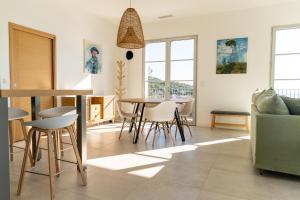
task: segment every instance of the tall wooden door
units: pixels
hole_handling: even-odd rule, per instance
[[[55,89],[55,36],[50,34],[15,24],[9,22],[10,56],[10,69],[11,89]],[[30,98],[13,98],[11,101],[11,106],[14,107],[21,108],[31,113],[31,107]],[[41,109],[53,107],[54,103],[54,99],[51,97],[41,97]],[[19,124],[15,123],[13,125],[13,130],[16,140],[23,140],[22,134],[20,134],[21,129]],[[32,119],[29,116],[27,120]]]

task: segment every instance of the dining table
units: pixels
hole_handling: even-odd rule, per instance
[[[167,99],[147,98],[124,98],[119,100],[120,102],[125,103],[129,103],[134,105],[134,111],[133,111],[136,115],[140,110],[139,116],[137,129],[136,134],[134,134],[133,142],[135,145],[138,141],[141,130],[141,126],[146,105],[156,105],[161,103],[164,101],[168,100],[173,101],[177,104],[184,104],[189,102],[193,100],[186,98],[175,98]],[[182,142],[185,142],[184,128],[183,127],[181,119],[179,113],[178,108],[177,106],[174,112],[174,116],[181,138]],[[129,130],[129,132],[131,132],[133,127],[133,123],[131,123]]]
[[[76,96],[76,107],[78,116],[76,124],[77,136],[77,143],[82,162],[84,169],[88,168],[87,167],[87,147],[86,124],[86,96],[94,94],[92,90],[64,90],[42,89],[17,89],[19,90],[11,89],[1,89],[0,92],[0,178],[0,193],[1,199],[10,200],[10,188],[9,149],[9,134],[8,116],[9,98],[27,97],[31,99],[31,116],[33,121],[39,119],[38,114],[40,110],[41,98],[46,96],[50,97],[67,96]],[[32,141],[32,152],[35,156],[37,149],[37,141],[36,134],[33,134]]]

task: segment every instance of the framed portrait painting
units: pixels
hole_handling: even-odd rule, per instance
[[[247,60],[248,42],[248,38],[236,38],[232,39],[228,39],[218,40],[217,43],[217,66],[216,73],[219,74],[242,74],[247,73]]]
[[[102,70],[102,51],[100,45],[97,44],[93,42],[86,40],[84,40],[84,72],[86,72],[92,74],[99,74]]]

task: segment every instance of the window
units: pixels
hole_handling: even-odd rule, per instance
[[[191,36],[189,37],[175,38],[156,40],[148,41],[144,50],[144,97],[147,98],[167,98],[166,99],[178,97],[196,97],[196,74],[197,36]],[[193,124],[195,120],[195,111],[190,118]]]
[[[277,27],[273,29],[273,33],[272,66],[272,85],[278,94],[296,98],[300,98],[300,25],[296,26]]]
[[[144,55],[144,96],[147,98],[167,98],[183,96],[195,96],[196,66],[196,50],[196,37],[186,37],[184,38],[179,38],[149,41],[146,44]]]

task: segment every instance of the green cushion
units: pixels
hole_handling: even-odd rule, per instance
[[[293,98],[282,96],[281,97],[287,106],[289,110],[290,114],[295,115],[300,115],[300,99],[298,98]]]
[[[272,88],[265,91],[257,98],[256,103],[257,108],[260,113],[268,114],[285,115],[289,115],[289,111],[286,105],[279,95],[277,95],[275,91]]]
[[[256,102],[259,96],[262,95],[265,90],[262,90],[258,89],[253,93],[252,98],[252,103],[256,105]]]

